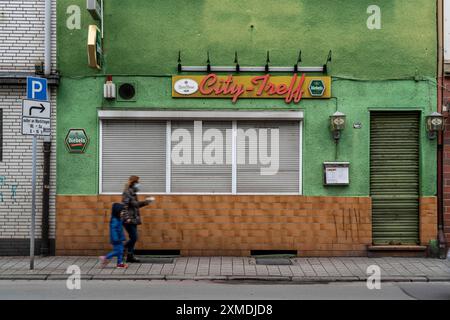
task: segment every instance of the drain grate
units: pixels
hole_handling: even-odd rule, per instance
[[[141,250],[135,250],[135,253],[141,263],[156,264],[170,264],[174,263],[175,258],[180,256],[180,250],[145,250],[139,249]]]
[[[142,256],[179,256],[180,254],[180,250],[174,250],[168,249],[170,250],[165,249],[159,250],[152,250],[138,249],[133,252],[137,255]]]
[[[257,266],[258,265],[292,265],[292,261],[290,259],[286,258],[255,258]]]
[[[137,256],[140,261],[140,263],[147,264],[170,264],[174,263],[174,258],[162,257],[151,257],[141,256]]]

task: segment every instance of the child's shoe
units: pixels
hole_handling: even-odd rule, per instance
[[[117,264],[116,268],[119,269],[127,269],[128,267],[128,265],[123,263],[119,264]]]
[[[100,256],[99,258],[100,262],[100,266],[103,268],[106,267],[109,262],[109,260],[105,258],[107,257],[105,256]]]

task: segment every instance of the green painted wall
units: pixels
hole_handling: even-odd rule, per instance
[[[86,0],[58,0],[58,54],[60,71],[65,76],[111,73],[148,75],[172,74],[176,72],[178,51],[182,50],[182,62],[189,65],[205,64],[207,50],[209,50],[213,64],[233,64],[234,51],[238,51],[241,65],[264,65],[268,49],[271,53],[272,65],[294,65],[300,49],[303,53],[303,65],[323,65],[329,50],[333,50],[332,74],[366,79],[404,78],[419,75],[436,76],[436,16],[435,1],[425,0],[347,0],[343,1],[329,0],[248,0],[244,1],[226,0],[155,0],[105,1],[104,46],[106,68],[100,72],[87,67],[86,48],[87,26],[96,23],[86,11]],[[68,30],[66,20],[71,16],[65,12],[70,5],[79,5],[82,14],[80,30]],[[366,22],[370,15],[367,11],[368,6],[374,4],[381,8],[381,30],[368,30]]]
[[[58,0],[58,67],[62,76],[58,94],[57,194],[96,194],[98,190],[98,108],[195,109],[301,109],[305,111],[303,156],[304,160],[303,186],[305,195],[343,195],[365,196],[369,194],[369,110],[420,110],[423,116],[436,109],[436,35],[435,2],[427,0],[378,0],[382,15],[382,30],[369,30],[366,25],[367,9],[374,1],[358,0],[335,1],[331,0],[266,0],[232,1],[195,0],[188,1],[166,0],[105,1],[105,66],[101,72],[87,67],[86,45],[87,27],[94,22],[85,9],[85,0]],[[200,65],[206,62],[206,50],[210,51],[212,64],[233,64],[234,51],[239,51],[240,65],[265,65],[266,50],[270,50],[272,65],[291,65],[295,63],[299,49],[303,50],[303,65],[322,65],[330,48],[334,52],[330,73],[333,77],[332,100],[304,100],[298,105],[286,105],[283,100],[260,100],[242,99],[234,105],[227,99],[171,99],[171,75],[176,73],[178,49],[182,51],[183,64]],[[328,128],[328,117],[337,109],[347,115],[348,125],[338,146],[338,159],[351,162],[351,184],[347,187],[322,187],[322,162],[335,160],[336,150]],[[436,141],[429,141],[423,131],[421,137],[421,195],[435,195],[436,163]],[[102,99],[102,87],[105,74],[113,74],[116,83],[124,80],[137,82],[138,98],[136,102],[107,102]],[[70,128],[85,128],[90,139],[86,154],[68,154],[64,144],[64,138]],[[66,25],[68,5],[78,5],[81,9],[81,30],[69,30]],[[353,122],[362,122],[362,129],[352,129]]]
[[[303,182],[305,195],[369,195],[369,110],[420,110],[424,116],[433,109],[436,98],[434,87],[427,81],[395,81],[361,82],[345,80],[334,80],[333,85],[333,95],[339,98],[327,100],[302,100],[300,107],[305,111],[304,130],[304,169]],[[101,92],[104,79],[87,79],[63,79],[59,90],[58,103],[58,194],[96,194],[98,189],[98,130],[97,107],[102,105]],[[132,77],[137,82],[139,99],[135,102],[122,102],[103,106],[108,108],[185,109],[209,109],[213,108],[234,109],[259,109],[268,107],[276,109],[288,109],[297,108],[292,105],[286,105],[283,100],[257,100],[243,99],[233,106],[229,100],[185,99],[170,99],[170,78]],[[338,160],[351,161],[351,184],[347,187],[322,187],[322,162],[335,160],[335,145],[328,128],[328,118],[337,108],[347,115],[348,125],[338,146]],[[421,132],[421,143],[421,194],[426,195],[435,195],[436,141],[427,140],[425,132]],[[86,154],[69,154],[64,147],[64,138],[69,128],[84,128],[91,139]],[[362,129],[352,129],[353,122],[362,122]]]

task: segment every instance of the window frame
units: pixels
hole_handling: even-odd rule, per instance
[[[303,195],[303,185],[302,181],[303,175],[303,111],[206,111],[121,111],[99,110],[98,113],[99,136],[98,179],[98,187],[99,195],[118,195],[122,192],[103,192],[102,176],[103,166],[103,125],[104,121],[116,119],[127,120],[166,120],[166,188],[165,192],[159,192],[149,193],[145,192],[139,193],[145,195],[241,195]],[[237,192],[237,121],[246,120],[262,121],[266,120],[291,121],[297,121],[299,126],[299,179],[298,192],[267,192],[263,193],[259,192],[251,192],[241,193]],[[207,121],[214,120],[232,121],[232,192],[223,193],[203,192],[171,192],[171,151],[172,147],[171,136],[172,132],[171,121],[188,120],[198,120]]]

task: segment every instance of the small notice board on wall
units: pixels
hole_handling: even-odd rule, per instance
[[[349,185],[349,162],[323,162],[324,172],[324,185]]]

